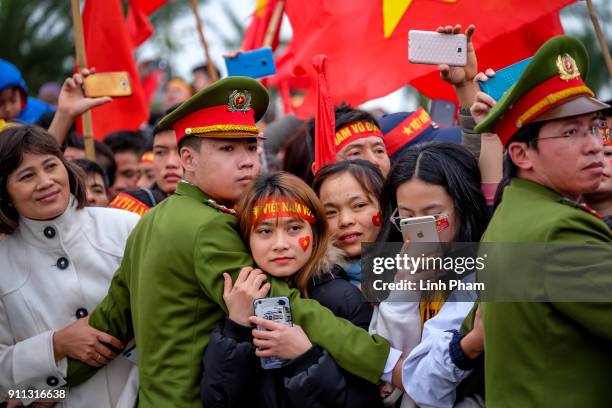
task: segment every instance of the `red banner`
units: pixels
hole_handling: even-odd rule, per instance
[[[133,93],[131,97],[114,98],[112,102],[92,110],[92,116],[94,135],[97,140],[101,140],[111,132],[119,130],[137,130],[148,119],[149,113],[134,61],[132,45],[126,26],[120,0],[86,0],[83,15],[83,20],[85,43],[88,66],[96,68],[98,73],[117,71],[127,71],[129,74]]]

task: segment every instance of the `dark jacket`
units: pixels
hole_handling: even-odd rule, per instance
[[[333,407],[382,407],[378,387],[341,369],[326,351],[315,345],[304,354],[289,362],[279,369],[262,370],[259,358],[255,356],[251,332],[252,328],[239,325],[226,318],[224,324],[213,332],[203,359],[203,376],[201,384],[201,394],[205,408],[230,407],[300,408]],[[335,315],[346,319],[367,330],[372,316],[372,307],[365,299],[357,287],[350,283],[342,267],[336,265],[329,271],[317,276],[309,287],[309,296],[331,310]]]

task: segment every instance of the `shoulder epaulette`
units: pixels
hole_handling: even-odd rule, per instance
[[[559,202],[582,210],[596,217],[601,219],[603,217],[598,212],[587,205],[588,204],[577,202],[575,201],[565,197],[559,197]]]
[[[205,204],[213,208],[222,212],[237,216],[237,212],[234,209],[226,207],[226,206],[219,203],[212,199],[208,199],[204,201]]]

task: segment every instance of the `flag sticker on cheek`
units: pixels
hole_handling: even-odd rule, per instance
[[[381,226],[381,215],[379,210],[372,218],[372,221],[373,225],[377,227]]]
[[[444,216],[446,217],[442,217],[436,220],[436,223],[437,231],[440,232],[450,226],[449,222],[448,217]]]
[[[311,241],[311,237],[309,236],[306,236],[299,238],[298,241],[299,244],[305,253],[307,251]]]

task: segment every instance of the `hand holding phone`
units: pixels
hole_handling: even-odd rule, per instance
[[[292,318],[289,298],[285,296],[279,297],[272,297],[256,299],[254,302],[254,306],[255,316],[281,325],[292,326]],[[261,366],[265,369],[269,369],[280,368],[287,360],[277,357],[261,357]],[[257,325],[258,330],[269,330],[265,326]]]
[[[409,30],[409,61],[413,63],[434,65],[445,64],[451,66],[465,66],[467,62],[467,37],[462,34],[449,34],[429,31]]]
[[[405,218],[400,220],[400,226],[404,240],[409,240],[413,243],[435,243],[439,242],[439,238],[436,223],[436,218],[433,216],[424,216],[422,217]]]
[[[478,67],[476,55],[472,40],[476,27],[472,24],[466,28],[464,33],[466,37],[466,62],[465,66],[450,66],[447,64],[439,64],[438,68],[440,72],[441,79],[455,87],[460,103],[464,100],[467,102],[472,96],[468,90],[470,88],[475,88],[473,85],[473,80],[478,71]],[[462,26],[458,24],[454,26],[439,26],[436,32],[451,35],[460,34]]]
[[[502,97],[504,93],[516,83],[531,60],[531,58],[527,58],[504,68],[494,73],[495,76],[483,78],[485,81],[479,81],[480,89],[497,101]]]
[[[85,96],[94,98],[106,96],[113,97],[126,97],[132,95],[132,91],[130,79],[128,72],[121,71],[119,72],[114,72],[98,73],[92,74],[84,78],[84,86]]]

